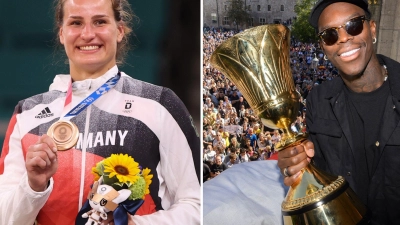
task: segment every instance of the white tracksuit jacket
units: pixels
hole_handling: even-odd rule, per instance
[[[78,126],[80,132],[78,144],[70,150],[58,152],[59,168],[51,180],[49,187],[43,192],[35,192],[29,187],[25,167],[25,157],[28,147],[36,142],[40,136],[46,133],[51,124],[59,120],[62,113],[70,77],[69,75],[57,75],[48,92],[34,96],[19,102],[10,121],[0,159],[0,225],[32,225],[36,219],[40,225],[74,225],[75,218],[90,189],[93,179],[91,168],[98,162],[114,153],[122,153],[131,155],[141,166],[150,168],[154,176],[150,189],[150,195],[146,196],[145,202],[133,218],[136,224],[183,224],[187,225],[200,224],[200,187],[197,175],[200,160],[196,161],[201,156],[191,154],[200,154],[200,142],[191,118],[183,103],[171,90],[133,79],[122,72],[121,78],[116,86],[71,120]],[[101,77],[73,83],[72,107],[76,105],[118,72],[117,65]],[[87,140],[84,145],[85,135]]]

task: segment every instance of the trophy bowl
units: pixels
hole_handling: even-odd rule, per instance
[[[300,95],[295,89],[294,80],[291,72],[289,59],[290,39],[290,32],[287,27],[279,24],[274,24],[255,27],[244,31],[230,38],[217,47],[211,57],[211,65],[220,71],[232,81],[233,81],[264,125],[272,129],[278,129],[282,131],[282,140],[274,146],[277,151],[299,144],[307,139],[307,135],[302,133],[295,133],[291,131],[290,126],[296,119],[299,108],[299,101]],[[281,206],[285,225],[294,224],[298,225],[305,224],[343,224],[347,225],[362,224],[367,221],[366,216],[367,210],[342,176],[334,176],[320,170],[311,163],[302,170],[300,176],[290,188]]]

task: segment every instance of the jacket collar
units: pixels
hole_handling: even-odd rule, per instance
[[[72,83],[72,88],[74,93],[86,92],[91,90],[95,90],[102,85],[109,79],[114,76],[118,73],[118,67],[115,65],[103,75],[94,79],[88,79],[80,81],[76,81]],[[69,75],[60,74],[55,77],[52,84],[50,85],[49,90],[49,91],[58,90],[56,91],[66,92],[68,89],[71,80],[71,76]]]
[[[392,96],[400,101],[400,71],[400,63],[392,59],[382,55],[378,55],[378,58],[381,64],[387,66],[389,84],[390,86]]]
[[[378,59],[381,65],[386,65],[387,67],[388,74],[388,78],[392,96],[400,101],[400,76],[398,75],[400,70],[400,63],[395,61],[392,59],[382,55],[378,54],[377,55]],[[326,93],[324,97],[327,99],[330,99],[338,95],[342,90],[345,84],[344,83],[341,77],[332,80],[332,85]]]

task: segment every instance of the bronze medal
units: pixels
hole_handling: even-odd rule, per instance
[[[75,146],[78,140],[79,135],[79,131],[77,126],[73,123],[69,121],[58,121],[53,124],[50,127],[47,132],[47,135],[51,137],[57,145],[57,149],[60,151],[68,150]]]

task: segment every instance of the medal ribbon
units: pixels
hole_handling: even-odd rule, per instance
[[[105,94],[112,88],[116,85],[122,75],[119,71],[116,75],[108,80],[101,86],[72,109],[62,117],[66,120],[69,120],[77,115],[84,110],[95,101],[103,95]],[[72,79],[68,88],[62,115],[69,110],[71,105],[72,99]],[[79,208],[83,207],[82,206],[83,187],[84,185],[85,170],[81,170],[81,178],[79,196]],[[82,168],[85,168],[86,156],[86,144],[84,144],[82,150],[82,158],[81,162]],[[86,117],[85,131],[84,133],[88,132],[90,116]],[[86,143],[87,141],[86,135],[83,139],[83,142]],[[76,138],[76,143],[78,140]],[[73,131],[75,131],[73,127]]]
[[[119,71],[115,76],[111,78],[107,81],[90,95],[84,99],[64,116],[65,119],[69,120],[77,115],[99,98],[106,93],[116,85],[122,75]],[[72,80],[68,88],[66,97],[64,107],[65,108],[71,104],[72,100]]]

